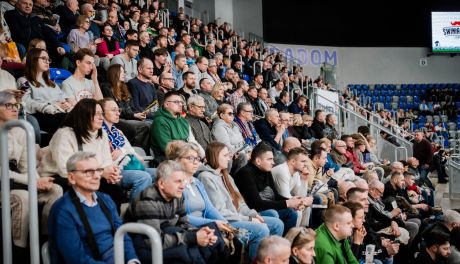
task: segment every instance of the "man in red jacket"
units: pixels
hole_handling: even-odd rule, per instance
[[[360,175],[364,173],[367,169],[367,167],[366,167],[361,164],[357,155],[354,151],[355,143],[353,138],[349,135],[343,135],[341,139],[342,140],[346,143],[347,147],[345,155],[347,158],[347,163],[349,162],[353,162],[353,168],[354,172],[356,175]]]

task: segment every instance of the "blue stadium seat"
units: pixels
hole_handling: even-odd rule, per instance
[[[63,81],[70,77],[72,74],[72,73],[64,69],[52,68],[50,68],[50,79],[59,85],[61,85]]]

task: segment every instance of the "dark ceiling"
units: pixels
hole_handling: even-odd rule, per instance
[[[390,0],[384,1],[342,1],[338,2],[330,1],[311,1],[307,0],[289,1],[279,1],[263,0],[263,9],[264,38],[266,42],[309,45],[364,47],[429,47],[431,31],[430,26],[430,11],[460,11],[460,1],[424,0],[411,2]]]

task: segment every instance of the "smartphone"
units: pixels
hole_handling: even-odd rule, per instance
[[[397,202],[396,201],[392,201],[391,204],[393,208],[394,209],[398,207],[397,204]]]
[[[24,92],[26,92],[30,89],[30,85],[28,81],[27,81],[23,83],[22,83],[20,87],[18,89]]]

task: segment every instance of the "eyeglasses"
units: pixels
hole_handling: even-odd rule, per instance
[[[165,80],[174,81],[175,83],[175,79],[173,78],[162,78],[162,80]]]
[[[79,170],[73,170],[70,172],[81,172],[83,174],[87,177],[92,177],[96,175],[97,173],[97,175],[101,175],[103,173],[104,169],[102,168],[98,168],[96,169]]]
[[[0,104],[1,105],[6,106],[4,107],[8,110],[16,109],[16,110],[20,108],[20,104],[18,103],[13,104],[11,103],[7,103],[5,104]]]
[[[230,113],[226,113],[227,115],[232,116],[235,114],[232,112],[228,112]]]
[[[249,113],[253,113],[253,110],[242,110],[245,112]]]
[[[52,61],[49,57],[41,56],[43,57],[38,57],[38,59],[40,59],[46,62],[51,63]]]
[[[180,158],[186,159],[190,162],[192,163],[199,162],[202,160],[198,157],[190,156],[187,157],[182,157]]]
[[[342,147],[346,147],[346,145],[338,145],[336,147],[338,148]]]
[[[97,112],[96,111],[95,116],[99,117],[103,117],[104,113],[105,112]]]
[[[176,101],[167,101],[165,102],[170,102],[171,103],[183,105],[184,104],[183,101],[179,100],[174,100]]]
[[[202,110],[206,109],[205,108],[205,106],[202,106],[194,104],[193,105]]]
[[[116,113],[116,112],[120,112],[122,111],[118,108],[111,108],[113,109],[109,109],[108,111]]]

